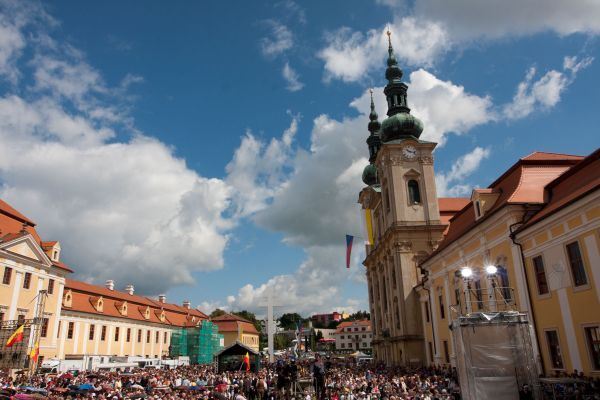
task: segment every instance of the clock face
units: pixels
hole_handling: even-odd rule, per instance
[[[417,155],[417,151],[415,147],[410,145],[405,147],[404,147],[402,151],[404,156],[407,158],[411,159],[416,157]]]

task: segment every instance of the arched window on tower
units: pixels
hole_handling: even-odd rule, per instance
[[[420,194],[419,185],[417,181],[413,179],[412,179],[408,181],[408,188],[409,200],[410,204],[417,204],[421,203],[421,198]]]

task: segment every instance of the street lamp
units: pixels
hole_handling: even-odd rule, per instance
[[[468,267],[465,267],[461,269],[461,276],[466,279],[468,279],[473,275],[473,271],[472,269]]]

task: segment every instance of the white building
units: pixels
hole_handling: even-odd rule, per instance
[[[370,351],[371,347],[372,333],[370,320],[358,320],[356,321],[349,321],[340,323],[337,328],[335,333],[336,345],[336,350]]]

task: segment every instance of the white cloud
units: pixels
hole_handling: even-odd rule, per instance
[[[365,75],[375,70],[379,71],[383,76],[384,61],[387,56],[388,40],[386,33],[387,27],[368,30],[366,34],[344,27],[326,35],[327,45],[317,55],[325,62],[325,80],[340,79],[349,83],[363,79]],[[436,57],[444,51],[447,45],[446,33],[438,24],[426,22],[418,22],[413,17],[397,18],[389,27],[396,56],[400,58],[401,62],[410,65],[432,65]]]
[[[236,216],[249,216],[265,208],[272,197],[285,186],[286,173],[289,165],[292,152],[291,147],[298,128],[299,116],[292,115],[290,126],[284,131],[280,139],[274,138],[267,144],[260,141],[249,131],[244,136],[230,163],[226,167],[227,174],[226,182],[234,190],[232,195],[236,209]]]
[[[271,30],[271,37],[263,37],[260,42],[262,53],[266,56],[270,57],[279,55],[290,49],[293,45],[293,34],[286,26],[275,20],[267,20],[265,22]]]
[[[579,34],[600,35],[600,2],[592,0],[537,0],[508,2],[500,0],[483,1],[477,0],[416,0],[412,7],[404,0],[378,0],[378,3],[390,6],[395,13],[389,26],[393,34],[392,41],[401,65],[428,67],[436,64],[444,53],[452,49],[481,44],[481,40],[495,40],[506,37],[515,37],[545,32],[553,32],[559,35]],[[386,26],[362,32],[343,27],[326,35],[326,45],[318,54],[324,62],[325,80],[338,79],[348,82],[362,80],[374,70],[380,71],[386,53],[387,41],[384,34]]]
[[[11,29],[26,40],[21,49],[12,52],[10,62],[0,59],[3,68],[26,65],[32,68],[19,68],[25,74],[32,70],[32,76],[22,76],[34,84],[26,87],[28,96],[22,96],[24,83],[5,90],[0,99],[0,196],[39,223],[39,231],[46,240],[59,239],[63,249],[62,258],[74,268],[79,279],[97,281],[114,278],[120,287],[132,282],[140,293],[157,294],[177,285],[193,283],[192,272],[217,269],[223,266],[223,255],[234,221],[223,216],[230,205],[232,190],[223,180],[203,178],[187,167],[184,161],[175,157],[171,148],[157,140],[127,129],[131,123],[123,97],[129,84],[141,81],[139,76],[126,75],[120,88],[107,87],[99,72],[86,62],[81,52],[67,44],[56,42],[51,38],[44,11],[25,3],[3,2],[2,7],[10,6],[19,18],[3,19],[0,25]],[[115,131],[124,129],[130,140],[118,142]],[[36,31],[35,35],[23,35],[24,26]],[[0,53],[9,54],[0,39]]]
[[[471,191],[472,186],[463,182],[466,178],[479,168],[482,161],[490,156],[491,152],[490,148],[477,147],[470,152],[462,156],[453,163],[451,170],[445,173],[436,173],[436,180],[437,194],[441,197],[458,197],[467,195]]]
[[[305,85],[301,82],[300,82],[298,73],[291,67],[290,68],[289,62],[286,62],[282,71],[282,75],[287,82],[287,90],[294,92],[301,90]]]
[[[247,309],[260,313],[264,313],[264,308],[259,305],[264,304],[269,292],[273,294],[274,303],[279,306],[278,312],[294,311],[306,315],[317,312],[340,310],[351,312],[368,309],[366,298],[366,286],[363,294],[358,296],[362,301],[354,299],[343,299],[340,290],[340,285],[351,275],[343,264],[343,257],[338,246],[315,246],[306,249],[307,257],[294,275],[280,275],[273,277],[258,287],[248,284],[240,288],[236,296],[229,299],[229,306],[233,309]],[[364,274],[362,267],[360,272]]]
[[[444,144],[449,133],[460,135],[465,133],[475,127],[492,121],[495,117],[494,105],[490,97],[482,97],[466,92],[464,87],[449,81],[441,80],[431,73],[420,69],[410,74],[408,84],[408,104],[411,109],[411,113],[423,121],[425,127],[421,139],[437,142],[440,146]],[[380,115],[384,115],[387,110],[387,105],[383,91],[383,87],[374,88],[374,96],[376,107]],[[361,112],[368,110],[370,99],[369,92],[364,92],[362,96],[354,100],[351,105]]]
[[[293,19],[301,24],[306,24],[307,20],[306,17],[306,13],[304,9],[300,5],[295,2],[291,0],[285,0],[274,5],[277,7],[283,7],[288,13],[288,17]]]
[[[547,110],[555,106],[560,100],[561,95],[574,80],[579,71],[589,66],[593,62],[593,58],[587,57],[580,61],[575,57],[565,57],[563,63],[563,71],[551,70],[534,82],[537,70],[532,66],[528,71],[524,80],[519,85],[511,103],[504,105],[503,110],[503,114],[510,119],[517,119],[526,117],[538,109],[543,110]]]
[[[577,33],[600,34],[600,3],[593,0],[543,0],[511,1],[493,0],[489,1],[469,0],[455,0],[451,2],[443,0],[417,0],[414,5],[414,15],[420,19],[425,19],[439,22],[445,26],[454,40],[461,41],[469,41],[479,38],[494,39],[504,37],[527,35],[542,32],[554,32],[560,35],[566,35]]]

